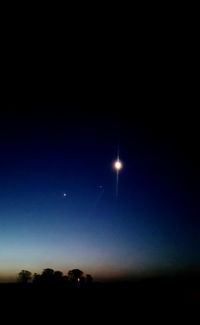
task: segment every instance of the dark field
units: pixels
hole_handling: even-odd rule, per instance
[[[112,283],[94,283],[89,287],[74,287],[64,286],[60,287],[38,286],[31,284],[26,285],[16,284],[0,284],[1,305],[2,311],[6,313],[8,319],[14,316],[17,321],[27,317],[27,320],[34,319],[50,321],[54,319],[56,324],[60,324],[62,319],[64,319],[64,324],[70,323],[70,319],[91,322],[95,324],[100,321],[101,323],[109,319],[116,323],[119,320],[132,323],[137,319],[160,319],[161,323],[165,319],[175,316],[179,318],[188,316],[197,318],[200,311],[200,277],[195,277],[191,278],[156,278],[130,282]]]

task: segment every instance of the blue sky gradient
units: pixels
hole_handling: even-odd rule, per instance
[[[162,271],[171,271],[199,267],[198,253],[199,245],[198,228],[199,222],[196,216],[194,197],[191,193],[192,185],[191,167],[182,162],[182,152],[170,147],[171,139],[166,135],[167,140],[160,144],[157,138],[153,138],[149,129],[131,119],[131,115],[116,118],[115,114],[98,113],[94,110],[84,113],[84,109],[67,107],[59,111],[51,107],[51,113],[39,113],[37,105],[30,115],[8,117],[1,132],[0,151],[1,155],[0,164],[0,280],[15,278],[20,269],[28,269],[33,272],[41,272],[43,268],[50,267],[67,273],[69,269],[79,268],[97,278],[118,278],[132,275]],[[116,158],[118,142],[120,145],[120,154],[124,167],[119,176],[119,195],[117,199],[115,193],[116,174],[112,167],[112,162]]]

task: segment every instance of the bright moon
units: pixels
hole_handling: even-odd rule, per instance
[[[114,163],[114,166],[116,170],[120,170],[122,167],[122,162],[118,160]]]

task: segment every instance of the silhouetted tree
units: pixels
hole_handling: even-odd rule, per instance
[[[35,273],[33,277],[33,283],[36,284],[41,284],[41,276],[42,275]]]
[[[80,282],[83,275],[83,271],[82,271],[78,269],[72,269],[74,270],[70,270],[68,273],[68,278],[70,282],[74,283],[78,283]]]
[[[41,274],[34,273],[33,277],[31,276],[31,272],[24,270],[21,271],[18,276],[18,281],[22,283],[27,283],[32,277],[32,283],[38,285],[59,286],[62,285],[70,285],[70,283],[73,285],[77,285],[81,287],[85,287],[85,285],[89,285],[92,283],[93,279],[91,275],[87,274],[85,278],[83,271],[76,269],[71,270],[68,272],[68,276],[62,274],[64,273],[58,270],[56,271],[50,268],[45,268]]]
[[[18,277],[18,282],[26,284],[27,282],[31,280],[32,276],[31,272],[27,270],[23,270],[19,272]]]
[[[52,277],[54,274],[54,270],[50,268],[47,268],[43,270],[42,275],[43,276],[48,277]]]
[[[93,280],[92,276],[89,274],[87,274],[86,277],[86,284],[90,285],[91,283],[92,285]]]
[[[63,273],[60,271],[55,271],[54,274],[54,283],[57,285],[62,283],[63,281]]]
[[[66,284],[68,283],[68,276],[64,275],[63,278],[63,283]]]
[[[45,268],[47,269],[44,269],[41,275],[41,282],[45,284],[52,284],[54,279],[54,270],[50,268]]]

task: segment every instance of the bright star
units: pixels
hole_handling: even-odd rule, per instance
[[[114,167],[118,172],[121,168],[122,170],[122,163],[118,158],[118,160],[114,162]]]

